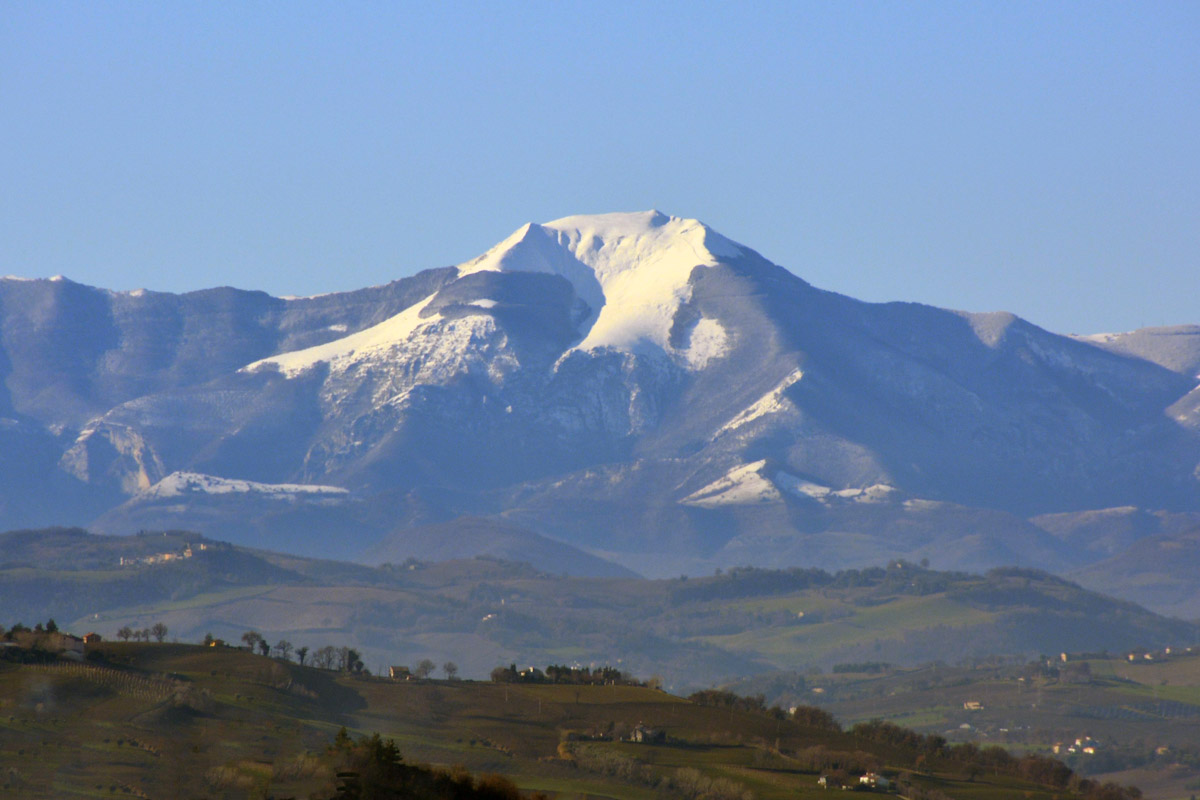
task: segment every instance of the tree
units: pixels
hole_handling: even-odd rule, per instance
[[[364,666],[359,653],[353,649],[344,646],[336,650],[337,664],[339,670],[346,672],[361,672]]]
[[[298,648],[297,647],[296,652],[300,665],[304,666],[307,655],[310,649],[306,646],[302,646]]]
[[[275,646],[274,650],[275,650],[277,657],[281,658],[284,660],[290,660],[291,653],[293,649],[292,643],[285,639],[281,639]]]
[[[429,659],[427,658],[420,661],[415,668],[414,673],[419,679],[423,679],[428,678],[435,668],[437,666]]]
[[[255,631],[249,630],[242,634],[241,639],[252,652],[257,648],[258,644],[262,639],[261,635]]]
[[[458,671],[458,667],[456,663],[452,661],[448,661],[443,664],[442,668],[448,680],[453,680],[456,678]]]
[[[151,630],[148,626],[147,628],[143,628],[140,632],[140,634],[142,641],[149,642],[151,637]]]
[[[260,637],[258,641],[258,646],[260,653],[264,656],[268,656],[270,652],[270,645],[265,639]]]
[[[166,637],[168,632],[168,627],[160,621],[154,624],[150,629],[150,633],[158,643],[162,643]]]
[[[134,633],[128,624],[118,629],[116,636],[123,641],[129,641],[129,639],[133,637]]]
[[[59,629],[54,619],[50,618],[46,624],[45,628],[46,632],[51,633],[56,633]]]
[[[203,644],[205,646],[212,646],[215,640],[211,632],[207,632],[204,637]]]
[[[317,650],[313,656],[313,666],[322,669],[331,669],[337,658],[337,651],[331,646],[327,645]]]

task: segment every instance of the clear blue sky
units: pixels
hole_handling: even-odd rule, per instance
[[[654,208],[698,218],[817,285],[868,300],[913,300],[969,310],[1009,309],[1055,331],[1094,332],[1200,320],[1200,3],[571,3],[60,3],[8,1],[0,9],[0,274],[67,277],[107,288],[181,291],[226,284],[287,295],[352,289],[470,258],[524,223],[580,213]]]

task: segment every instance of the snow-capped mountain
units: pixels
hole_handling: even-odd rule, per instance
[[[1200,512],[1200,394],[1196,393],[1199,337],[1139,334],[1078,338],[1053,334],[1006,313],[971,314],[906,303],[870,304],[821,290],[699,222],[652,212],[573,217],[525,226],[474,260],[357,292],[289,300],[225,288],[182,295],[106,292],[65,281],[0,281],[0,527],[79,521],[115,533],[153,527],[195,527],[208,535],[327,555],[439,551],[458,517],[501,520],[528,533],[511,541],[549,543],[563,562],[563,544],[643,573],[660,574],[744,563],[873,564],[895,557],[928,557],[936,565],[970,567],[1017,562],[1067,570],[1089,561],[1088,553],[1025,518],[1117,506]]]

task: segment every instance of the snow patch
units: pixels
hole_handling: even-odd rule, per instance
[[[33,278],[25,277],[14,275],[4,275],[0,280],[10,281],[17,282],[32,282],[38,280],[37,278]]]
[[[714,434],[714,438],[743,426],[758,419],[768,415],[795,409],[794,404],[786,398],[785,393],[790,387],[802,379],[804,372],[797,367],[773,389],[753,404],[741,412],[723,426]]]
[[[827,505],[839,502],[872,503],[887,502],[898,489],[887,484],[877,484],[860,488],[848,488],[839,490],[799,478],[788,473],[780,471],[774,477],[774,483],[782,490],[794,496],[812,498]]]
[[[297,484],[269,484],[244,480],[228,479],[200,473],[176,471],[136,496],[141,499],[163,499],[198,493],[214,495],[231,494],[253,494],[275,499],[292,499],[305,496],[343,497],[349,494],[348,490],[336,486]]]
[[[477,299],[468,305],[470,305],[485,309],[489,309],[493,308],[497,305],[497,301],[484,298],[486,299]]]
[[[332,325],[327,326],[327,330],[335,332],[345,333],[348,329],[347,324],[343,323],[330,324]]]
[[[1098,334],[1078,335],[1074,335],[1070,337],[1082,341],[1098,344],[1107,344],[1117,341],[1127,335],[1123,333],[1096,333]]]
[[[320,345],[259,360],[241,368],[240,372],[255,372],[265,369],[276,369],[290,379],[322,363],[337,366],[339,362],[368,357],[408,340],[414,332],[441,319],[437,313],[426,318],[421,318],[421,312],[432,300],[435,295],[430,295],[420,302],[376,325],[351,335]]]
[[[973,313],[959,312],[967,320],[979,340],[988,347],[995,348],[1003,339],[1008,330],[1019,319],[1010,312],[995,312]]]
[[[728,336],[723,326],[715,319],[703,318],[696,324],[691,333],[687,348],[683,351],[684,357],[689,367],[695,370],[703,369],[711,361],[725,356],[728,351]]]
[[[830,487],[805,480],[782,471],[775,474],[775,483],[778,487],[795,496],[807,497],[815,499],[825,499],[834,492]]]
[[[681,504],[708,508],[729,505],[744,505],[777,502],[783,498],[775,485],[761,473],[766,464],[765,459],[731,469],[724,476],[682,499]]]

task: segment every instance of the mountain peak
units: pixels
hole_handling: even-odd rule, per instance
[[[697,220],[669,216],[657,210],[639,212],[568,216],[545,224],[528,223],[485,253],[459,267],[461,275],[484,271],[537,271],[561,275],[573,284],[577,295],[591,306],[592,316],[585,322],[586,334],[579,349],[609,347],[628,350],[644,350],[646,345],[661,351],[670,350],[668,341],[675,310],[690,297],[689,278],[694,267],[713,267],[723,259],[740,257],[744,249]]]

